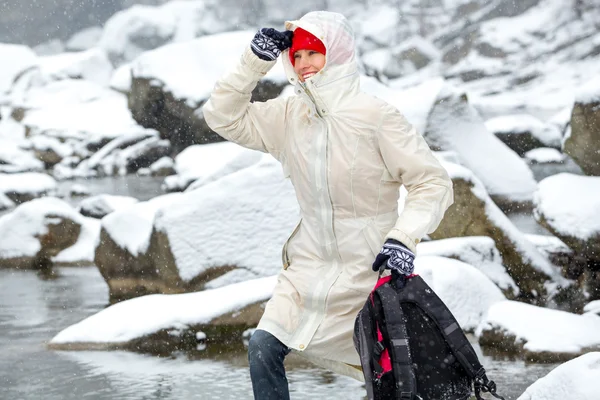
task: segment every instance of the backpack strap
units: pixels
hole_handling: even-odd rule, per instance
[[[504,400],[502,397],[496,394],[496,387],[495,383],[487,378],[485,369],[481,364],[476,353],[455,318],[447,307],[443,302],[420,276],[413,276],[403,290],[399,291],[399,302],[410,302],[416,304],[424,312],[436,323],[450,348],[457,359],[463,367],[468,375],[474,382],[474,389],[477,400],[481,400],[480,392],[488,392],[498,399]]]
[[[404,400],[412,400],[417,398],[417,390],[416,379],[412,364],[412,361],[405,324],[404,314],[400,305],[399,298],[395,290],[387,283],[375,290],[373,298],[374,302],[375,317],[384,336],[387,340],[388,348],[392,363],[392,368],[399,396],[398,398]]]

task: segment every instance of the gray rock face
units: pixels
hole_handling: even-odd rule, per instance
[[[576,103],[573,109],[571,121],[571,133],[564,143],[564,152],[571,156],[575,161],[587,175],[600,176],[600,101],[585,103]]]

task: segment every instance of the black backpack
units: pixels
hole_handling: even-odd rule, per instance
[[[413,275],[397,282],[389,276],[380,279],[356,318],[354,332],[354,345],[360,356],[368,396],[369,400],[468,400],[474,391],[477,399],[482,400],[481,393],[488,392],[498,399],[505,400],[497,394],[495,383],[487,378],[486,373],[475,352],[453,315],[442,301],[420,276]]]

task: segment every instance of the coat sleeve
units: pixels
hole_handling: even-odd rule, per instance
[[[278,159],[283,147],[284,128],[287,103],[286,99],[274,99],[264,102],[250,102],[252,92],[261,78],[275,65],[276,61],[266,61],[259,59],[248,46],[242,56],[240,61],[233,70],[218,80],[208,100],[203,107],[203,114],[206,122],[210,128],[226,139],[247,148],[270,153]]]
[[[452,182],[446,171],[435,157],[423,138],[398,110],[390,106],[386,106],[377,133],[381,155],[388,170],[393,178],[404,185],[408,193],[403,210],[400,214],[395,225],[387,235],[385,239],[394,239],[399,241],[416,253],[416,245],[422,237],[434,231],[441,221],[445,212],[453,202],[453,195]]]

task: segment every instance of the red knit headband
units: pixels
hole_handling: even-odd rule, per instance
[[[299,27],[294,30],[292,40],[292,44],[289,50],[289,54],[290,60],[292,65],[295,65],[294,53],[299,50],[313,50],[326,55],[326,49],[322,41],[315,36],[309,32]]]

